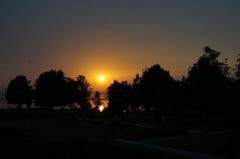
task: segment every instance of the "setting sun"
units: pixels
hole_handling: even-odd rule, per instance
[[[98,80],[100,83],[104,83],[106,80],[106,76],[102,75],[100,75],[99,77],[98,75]]]

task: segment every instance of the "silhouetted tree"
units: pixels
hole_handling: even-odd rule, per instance
[[[17,104],[17,108],[19,108],[23,105],[21,104],[26,104],[28,108],[30,108],[32,104],[33,94],[32,88],[30,85],[30,81],[27,80],[26,76],[20,75],[18,76],[16,76],[16,78],[12,80],[11,81],[8,86],[7,88],[7,92],[6,92],[5,96],[9,104]]]
[[[35,102],[36,106],[51,107],[58,106],[62,106],[67,104],[67,85],[65,79],[64,73],[63,72],[59,70],[59,71],[52,70],[47,72],[42,73],[36,81],[35,87]]]
[[[88,111],[89,110],[91,105],[90,104],[89,99],[90,101],[91,90],[90,85],[87,80],[85,76],[81,75],[79,75],[74,82],[74,98],[75,102],[79,104],[84,111]]]
[[[102,104],[102,101],[100,92],[96,91],[93,99],[92,99],[96,110],[99,110],[99,108]]]
[[[130,110],[134,112],[136,111],[140,111],[141,110],[143,105],[143,101],[141,97],[140,86],[140,84],[141,78],[139,74],[136,74],[135,78],[133,79],[132,90],[132,97],[131,101]]]
[[[226,110],[225,111],[227,115],[226,116],[227,121],[226,124],[227,131],[231,138],[232,148],[233,149],[236,156],[234,157],[239,158],[240,154],[240,115],[239,117],[240,111],[240,106],[239,102],[240,96],[239,91],[240,93],[240,53],[239,56],[236,61],[237,63],[235,66],[235,78],[231,87],[227,93],[228,97],[228,106]]]
[[[172,94],[173,100],[170,101],[170,102],[172,106],[173,107],[169,107],[171,108],[175,111],[179,111],[187,105],[189,104],[187,93],[188,93],[187,88],[185,84],[185,77],[183,77],[182,80],[177,80],[176,79],[174,88],[172,88]]]
[[[89,103],[91,92],[90,92],[91,90],[90,85],[85,77],[86,76],[80,75],[75,78],[77,79],[68,78],[70,77],[65,77],[65,95],[66,95],[64,99],[65,99],[65,104],[73,108],[77,108],[81,107],[84,111],[89,110],[90,106],[90,101]]]
[[[165,70],[158,64],[155,65],[151,66],[150,68],[146,68],[143,72],[142,76],[140,77],[139,84],[140,99],[142,99],[143,107],[146,111],[153,111],[154,113],[154,117],[156,121],[159,126],[165,126],[164,115],[163,113],[165,108],[169,108],[173,106],[174,97],[175,95],[174,91],[176,84],[174,79],[170,76],[169,72]]]
[[[175,85],[175,80],[170,76],[169,72],[164,70],[159,64],[155,64],[157,65],[154,65],[149,68],[145,69],[139,83],[141,96],[143,100],[144,104],[144,108],[147,110],[153,110],[158,111],[159,109],[170,105],[170,101],[173,100],[172,92]]]
[[[236,61],[237,61],[237,64],[235,66],[235,71],[236,69],[235,74],[237,83],[240,83],[240,58],[240,54],[238,54],[239,57],[238,57]]]
[[[129,111],[129,107],[131,98],[131,86],[127,81],[117,82],[119,81],[114,81],[107,89],[107,96],[109,101],[108,105],[108,109],[111,114],[114,115],[118,115],[122,116],[124,111]]]
[[[188,76],[186,80],[189,87],[190,93],[193,100],[193,105],[197,105],[200,109],[207,111],[209,111],[211,107],[216,109],[213,109],[219,111],[221,107],[220,106],[223,103],[225,103],[224,100],[226,100],[225,95],[226,90],[229,84],[229,67],[226,60],[224,61],[226,62],[220,62],[218,59],[221,53],[209,47],[204,47],[203,50],[204,51],[203,55],[199,57],[198,61],[190,68],[188,72]],[[215,107],[219,106],[218,108]]]
[[[66,88],[67,95],[66,99],[66,103],[69,107],[74,109],[75,108],[79,108],[79,105],[77,104],[78,92],[79,92],[78,87],[76,80],[75,80],[71,78],[67,77],[66,79],[65,77],[66,85],[67,85]]]

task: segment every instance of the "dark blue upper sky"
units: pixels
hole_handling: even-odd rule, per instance
[[[203,47],[208,45],[222,52],[222,58],[228,57],[230,63],[233,67],[236,57],[240,50],[240,1],[236,0],[180,0],[87,0],[0,0],[0,72],[1,76],[0,81],[0,88],[5,88],[9,80],[18,74],[25,74],[32,80],[36,79],[41,72],[51,69],[61,69],[65,71],[67,75],[72,76],[79,74],[85,74],[93,84],[95,74],[102,73],[108,74],[111,78],[124,79],[131,79],[136,73],[141,72],[142,68],[157,63],[161,64],[165,69],[170,70],[171,74],[177,79],[186,74],[188,67],[195,62],[200,55]]]

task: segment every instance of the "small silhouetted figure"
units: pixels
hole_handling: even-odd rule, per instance
[[[118,136],[120,124],[120,117],[116,115],[112,117],[109,122],[108,125],[109,130],[111,134],[114,138],[117,138]]]

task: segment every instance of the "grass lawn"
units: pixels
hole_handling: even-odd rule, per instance
[[[184,159],[184,157],[143,147],[142,146],[132,145],[117,142],[109,131],[107,125],[102,122],[76,121],[69,118],[59,118],[59,115],[53,116],[44,115],[44,117],[37,117],[30,113],[23,116],[18,114],[14,116],[18,116],[17,119],[11,118],[0,119],[0,137],[1,143],[5,148],[0,152],[8,154],[8,158],[14,155],[18,155],[18,157],[29,158],[70,158],[92,158],[96,156],[106,158],[128,158],[132,157],[137,158],[152,158],[175,159]],[[125,127],[121,130],[119,136],[127,132],[127,131],[131,132],[134,128]]]
[[[81,156],[81,158],[92,158],[96,155],[112,158],[136,157],[143,158],[184,159],[184,157],[143,147],[139,145],[131,145],[124,143],[117,142],[111,133],[110,133],[108,125],[103,121],[95,122],[83,119],[87,117],[94,120],[104,119],[103,114],[84,114],[78,111],[71,111],[35,110],[22,110],[0,110],[0,141],[9,150],[21,150],[20,153],[30,150],[40,158],[46,158],[46,154],[60,158],[76,158],[73,156]],[[207,135],[187,136],[183,138],[167,139],[163,139],[149,142],[152,144],[195,152],[224,157],[228,151],[228,142],[227,137],[222,134],[209,134]],[[175,121],[173,121],[171,126],[164,129],[154,128],[145,128],[128,125],[121,125],[117,137],[132,140],[144,140],[161,137],[186,135],[186,128],[181,128],[181,124]],[[131,117],[133,118],[129,121],[140,118],[143,114],[136,117],[129,114],[125,120]],[[82,119],[84,120],[76,120],[76,118]],[[32,156],[28,158],[37,158]]]
[[[229,147],[229,141],[227,137],[224,133],[214,133],[212,134],[207,134],[187,136],[183,137],[175,138],[171,138],[161,139],[153,141],[149,141],[149,143],[157,145],[160,145],[173,148],[180,149],[188,151],[201,153],[221,157],[227,157],[230,150]]]

